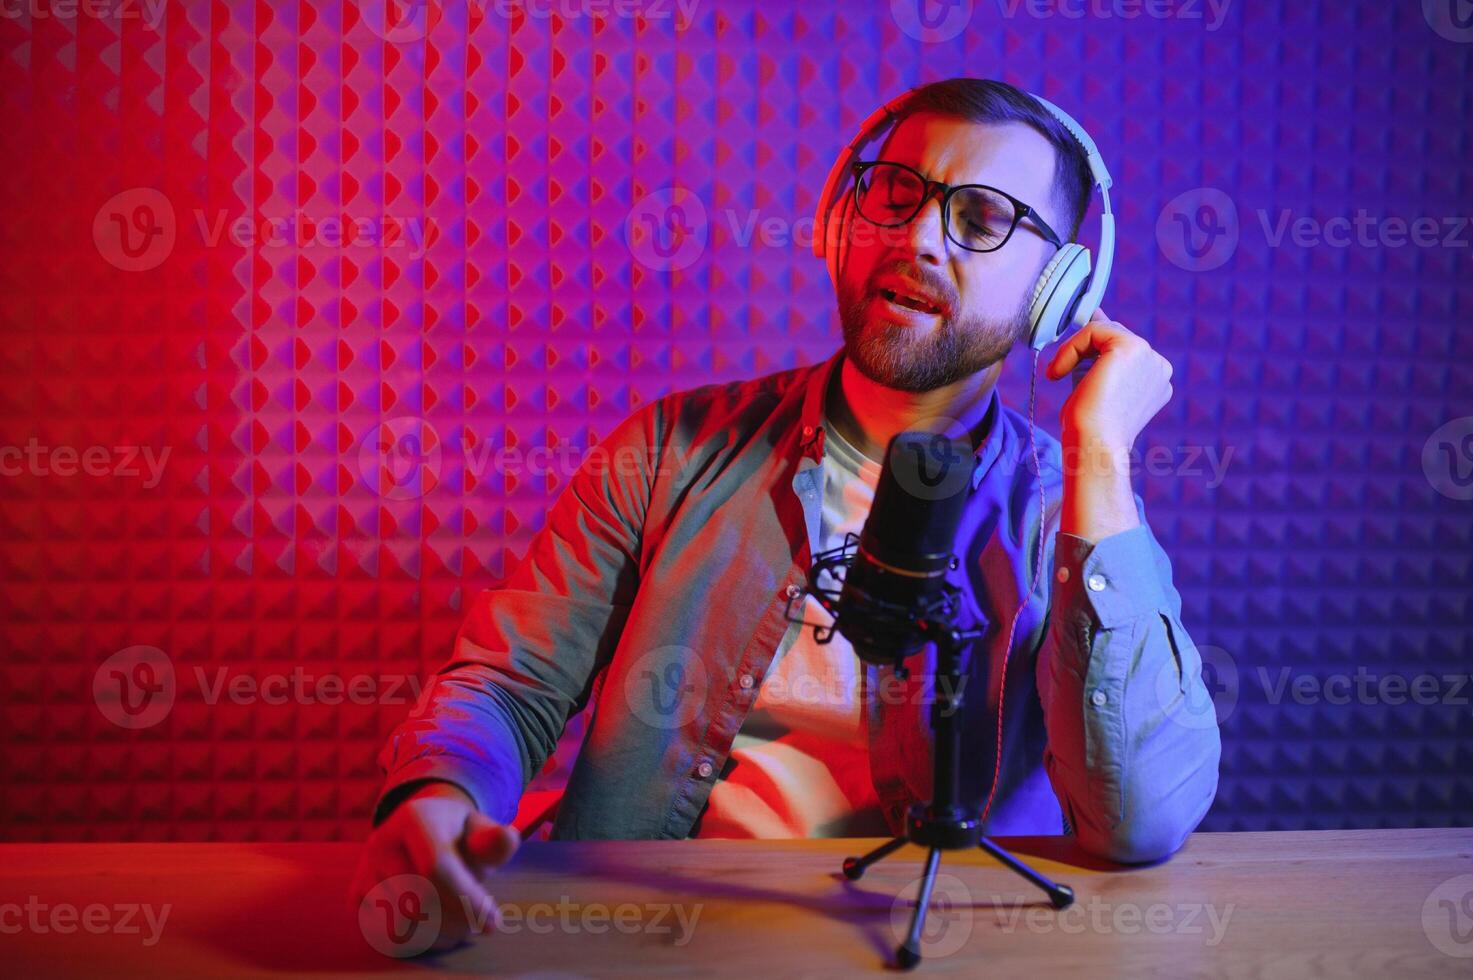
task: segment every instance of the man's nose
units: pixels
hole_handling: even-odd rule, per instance
[[[930,191],[919,212],[903,227],[905,244],[916,260],[938,265],[944,261],[947,247],[944,228],[943,201],[944,194],[937,188]]]

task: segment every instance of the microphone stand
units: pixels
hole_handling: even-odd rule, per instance
[[[932,801],[909,807],[904,833],[860,857],[846,857],[841,869],[848,880],[859,880],[868,868],[910,842],[929,849],[907,938],[896,949],[897,964],[904,969],[914,968],[921,959],[920,943],[942,851],[980,848],[1015,873],[1045,891],[1055,909],[1067,908],[1074,900],[1074,891],[1067,885],[1054,882],[1015,857],[982,833],[980,810],[965,805],[960,798],[961,736],[956,720],[962,706],[961,653],[966,644],[983,636],[984,629],[959,629],[953,622],[958,605],[959,589],[947,583],[942,600],[919,615],[914,610],[901,613],[909,626],[936,646],[937,663],[931,719],[934,736]],[[857,539],[850,533],[844,545],[816,556],[806,592],[814,596],[830,615],[837,615],[839,590],[818,586],[818,576],[847,566]],[[830,641],[837,625],[805,624],[815,626],[815,640],[822,645]],[[907,672],[897,658],[896,671],[902,678]],[[789,600],[788,613],[792,620],[792,605],[799,597]],[[884,610],[885,615],[896,616],[897,610]]]

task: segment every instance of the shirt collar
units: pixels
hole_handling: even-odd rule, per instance
[[[843,360],[844,351],[842,347],[810,374],[802,403],[800,444],[805,456],[818,462],[822,462],[825,419],[824,406],[825,393],[831,381],[835,382]],[[989,395],[983,426],[984,436],[974,455],[975,460],[972,478],[972,490],[976,488],[1001,453],[1007,427],[1003,422],[1000,394],[995,384]]]

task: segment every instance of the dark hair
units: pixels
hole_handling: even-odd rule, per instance
[[[1019,122],[1027,124],[1043,135],[1056,151],[1052,201],[1069,220],[1067,240],[1075,240],[1086,213],[1093,185],[1087,158],[1079,143],[1062,123],[1028,94],[1005,82],[963,77],[928,83],[915,91],[906,104],[900,119],[915,113],[926,112],[986,123]]]

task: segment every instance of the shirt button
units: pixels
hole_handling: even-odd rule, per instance
[[[1091,697],[1091,702],[1097,707],[1105,705],[1108,699],[1106,693],[1102,690],[1096,690]]]
[[[809,438],[813,435],[814,431],[814,426],[805,426],[802,431],[803,436],[805,439]]]
[[[803,590],[797,584],[790,584],[786,587],[785,594],[789,599],[794,599],[801,595]]]
[[[1070,576],[1069,568],[1066,566],[1061,566],[1056,573],[1056,578],[1059,583],[1063,583],[1067,582]]]
[[[739,685],[744,690],[749,690],[753,688],[755,681],[751,674],[742,674],[739,679]]]
[[[697,768],[697,774],[702,779],[710,778],[714,770],[712,764],[708,761],[702,761]]]
[[[1091,574],[1087,580],[1087,587],[1092,591],[1098,592],[1103,590],[1106,586],[1106,580],[1102,575],[1096,574]]]

